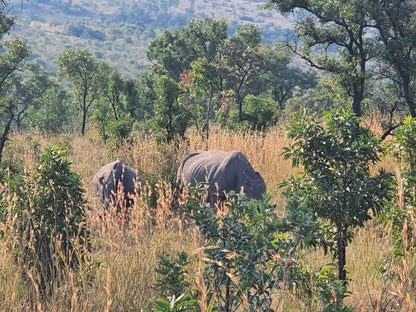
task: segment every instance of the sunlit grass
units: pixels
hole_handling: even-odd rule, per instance
[[[158,145],[152,137],[144,134],[138,134],[133,142],[126,142],[117,150],[104,145],[92,130],[86,137],[74,135],[44,136],[37,133],[16,135],[11,139],[6,160],[15,157],[29,169],[36,163],[39,153],[47,145],[58,144],[68,149],[68,156],[74,170],[81,175],[86,192],[88,228],[91,234],[91,249],[86,252],[82,246],[77,246],[75,252],[81,254],[87,252],[87,260],[77,271],[69,267],[60,272],[61,282],[47,301],[39,299],[35,286],[19,264],[15,263],[4,239],[0,245],[0,311],[136,311],[153,308],[156,300],[161,299],[154,286],[155,281],[159,278],[155,272],[160,256],[184,251],[191,257],[193,274],[190,278],[194,289],[198,291],[201,306],[207,308],[213,303],[208,300],[206,285],[202,281],[202,259],[198,250],[203,244],[196,228],[187,224],[178,213],[175,199],[177,191],[173,183],[180,161],[186,154],[202,149],[241,150],[256,169],[263,176],[279,217],[283,215],[285,203],[279,185],[282,180],[298,173],[298,169],[292,169],[290,161],[284,160],[282,155],[283,147],[290,145],[284,130],[276,128],[265,134],[232,133],[214,129],[206,142],[200,136],[190,132],[187,140],[175,143]],[[348,288],[351,293],[346,302],[361,311],[394,311],[400,304],[401,311],[416,311],[415,297],[408,296],[406,291],[416,284],[415,256],[410,254],[403,260],[395,261],[391,256],[393,245],[389,228],[372,221],[363,228],[357,230],[355,237],[347,251],[347,269],[350,280]],[[120,215],[108,213],[104,216],[102,208],[92,193],[92,177],[100,166],[116,159],[123,160],[141,174],[143,181],[143,193],[130,213],[128,224],[123,224]],[[288,291],[282,300],[279,311],[316,311],[319,300],[319,293],[314,298]],[[332,261],[331,257],[318,250],[304,251],[297,261],[306,266],[316,269]],[[394,171],[398,165],[390,158],[385,158],[381,164],[386,170]],[[392,281],[386,281],[386,271],[397,277]]]

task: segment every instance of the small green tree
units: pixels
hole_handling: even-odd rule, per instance
[[[178,297],[186,292],[188,288],[191,284],[188,280],[189,270],[185,267],[190,264],[190,260],[185,252],[178,252],[176,258],[171,257],[167,256],[160,256],[158,267],[156,271],[160,276],[156,282],[155,286],[163,297],[173,296]]]
[[[280,109],[284,109],[286,102],[296,94],[302,93],[309,89],[317,87],[318,79],[317,74],[311,70],[306,71],[294,65],[292,55],[290,51],[286,45],[282,43],[278,43],[270,48],[266,46],[263,67],[261,75],[257,75],[251,79],[249,84],[246,86],[248,94],[258,95],[265,94],[272,98],[279,103]]]
[[[334,251],[334,255],[338,260],[339,279],[345,282],[347,278],[346,263],[346,248],[353,235],[351,230],[358,226],[363,226],[364,222],[371,218],[369,211],[376,213],[380,211],[391,193],[392,176],[381,170],[377,175],[372,176],[369,171],[379,160],[378,154],[381,150],[379,140],[367,129],[360,128],[360,119],[351,113],[332,111],[324,117],[325,125],[312,118],[302,118],[298,116],[289,128],[288,139],[295,140],[294,144],[284,150],[285,159],[291,159],[294,167],[302,166],[305,170],[300,178],[291,178],[288,182],[290,196],[289,201],[295,201],[301,210],[309,211],[311,216],[322,220],[327,242],[335,242],[329,245]]]
[[[73,132],[76,127],[76,121],[79,116],[78,112],[75,107],[71,102],[70,98],[66,90],[64,90],[61,86],[54,84],[43,93],[36,101],[36,106],[31,106],[27,112],[28,116],[27,121],[27,125],[32,128],[38,129],[45,132],[52,133]]]
[[[210,121],[214,119],[214,105],[218,97],[221,86],[220,71],[218,64],[214,63],[209,63],[206,58],[198,58],[192,65],[192,69],[189,75],[189,82],[190,94],[193,101],[195,103],[197,99],[201,99],[202,104],[196,106],[193,112],[195,123],[198,129],[203,129],[207,140],[209,136]]]
[[[108,84],[108,89],[106,93],[106,97],[111,107],[114,114],[114,118],[118,120],[122,117],[119,115],[124,115],[123,111],[123,94],[126,89],[126,81],[121,77],[121,73],[117,71],[113,71],[108,79],[109,79]]]
[[[99,135],[105,144],[111,149],[116,151],[125,141],[131,139],[130,135],[133,129],[133,125],[134,121],[132,117],[129,113],[124,113],[120,110],[116,109],[118,117],[116,119],[114,107],[106,102],[107,99],[102,98],[98,101],[92,116],[92,120],[94,124],[98,131]]]
[[[221,106],[216,115],[217,122],[224,128],[234,131],[263,131],[276,124],[280,115],[280,111],[278,103],[268,96],[262,96],[246,95],[244,102],[242,120],[239,120],[239,113],[238,106],[234,98],[230,97],[231,98],[223,97],[221,100]]]
[[[93,57],[88,49],[82,50],[74,48],[71,48],[61,53],[58,60],[59,64],[59,75],[62,79],[66,79],[72,83],[74,88],[73,92],[75,99],[75,104],[81,109],[82,115],[81,135],[85,135],[86,126],[89,110],[93,103],[107,90],[108,80],[111,70],[108,64]]]
[[[135,120],[141,121],[149,119],[154,116],[154,104],[158,97],[155,89],[156,89],[157,80],[152,72],[148,70],[142,70],[141,73],[140,80],[136,82],[137,81],[128,80],[126,87],[126,101],[127,108],[126,109]]]
[[[220,107],[216,114],[216,121],[223,127],[231,130],[236,131],[244,127],[244,125],[239,122],[239,112],[238,105],[235,99],[232,95],[223,96],[220,100]]]
[[[193,62],[200,58],[206,58],[209,64],[214,60],[220,48],[223,44],[227,37],[228,24],[226,20],[213,20],[209,18],[192,21],[180,30],[170,31],[166,30],[155,40],[151,42],[147,54],[150,61],[158,61],[153,68],[157,73],[166,75],[177,82],[181,81],[181,76],[184,70],[190,70]]]
[[[85,199],[80,176],[72,171],[65,152],[58,148],[47,148],[32,172],[6,177],[0,190],[0,194],[3,199],[0,203],[0,220],[3,224],[3,237],[10,236],[10,245],[17,259],[23,263],[26,272],[38,272],[36,282],[39,286],[42,294],[50,291],[57,281],[59,269],[65,267],[76,267],[82,259],[83,255],[80,251],[85,249],[79,247],[88,243],[88,235],[85,225]]]
[[[51,78],[49,74],[42,67],[37,64],[28,63],[23,67],[24,73],[14,78],[17,91],[21,102],[27,104],[28,108],[25,115],[20,116],[18,120],[18,128],[23,129],[30,127],[43,131],[55,133],[73,130],[76,118],[76,108],[71,104],[69,95],[56,78]]]
[[[190,113],[188,107],[180,99],[180,85],[172,79],[166,76],[162,76],[158,79],[157,86],[157,93],[159,97],[155,104],[155,111],[154,126],[159,135],[159,139],[170,142],[178,136],[183,137],[190,121]]]
[[[243,121],[243,106],[245,95],[245,89],[251,79],[263,72],[264,68],[264,61],[268,51],[266,48],[261,45],[262,34],[259,28],[253,25],[248,24],[239,27],[236,34],[233,38],[226,40],[220,51],[220,67],[225,70],[224,78],[225,82],[225,87],[224,89],[233,91],[238,108],[239,122]]]

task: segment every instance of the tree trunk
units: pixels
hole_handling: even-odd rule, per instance
[[[243,91],[244,84],[246,80],[245,77],[240,83],[237,89],[236,95],[236,99],[239,109],[239,122],[242,122],[243,120],[243,100],[244,102],[243,93],[242,95]]]
[[[361,117],[362,115],[361,105],[362,99],[363,98],[358,95],[355,95],[353,99],[353,110],[354,114],[358,117]]]
[[[0,137],[0,164],[2,161],[3,152],[5,145],[5,144],[8,138],[8,136],[10,132],[11,124],[13,120],[13,115],[11,115],[4,128],[4,130],[1,136]]]
[[[209,100],[208,105],[206,120],[206,138],[207,142],[209,138],[209,121],[211,113],[212,100],[213,96],[213,92],[211,91]]]
[[[85,135],[86,122],[88,109],[87,102],[87,96],[88,90],[87,92],[85,87],[85,90],[82,96],[82,103],[80,103],[80,107],[81,107],[83,114],[82,119],[82,123],[81,134],[83,138]]]
[[[173,128],[173,103],[170,103],[168,98],[168,117],[167,134],[167,142],[171,142],[172,141],[174,137]]]
[[[409,108],[410,115],[414,118],[416,117],[416,113],[415,104],[414,100],[411,94],[410,87],[410,79],[409,79],[403,75],[402,74],[403,80],[403,88],[404,96]]]
[[[354,113],[357,117],[361,117],[362,115],[362,109],[361,105],[364,98],[365,83],[365,79],[361,78],[357,78],[357,79],[353,84],[353,93],[354,91],[353,98],[353,105],[352,103]],[[364,76],[365,76],[365,62],[363,61],[364,64],[361,65],[361,69],[360,73]]]
[[[82,125],[82,127],[81,132],[83,138],[85,135],[86,122],[87,114],[87,109],[83,109]]]
[[[280,109],[284,109],[285,100],[287,95],[287,91],[286,94],[282,86],[278,86],[274,88],[272,94],[273,94],[273,98],[279,105]]]
[[[237,101],[239,109],[239,122],[242,122],[243,118],[243,101],[242,97],[238,91],[237,96]]]
[[[116,105],[113,101],[111,104],[115,118],[116,121],[120,120],[119,119],[117,112],[117,103]]]
[[[230,288],[231,286],[231,282],[230,278],[227,278],[226,287],[225,301],[224,312],[230,312],[231,310],[231,299],[232,301]]]
[[[346,232],[347,230],[342,227],[338,227],[337,232],[337,240],[338,258],[339,280],[343,281],[346,285],[347,276],[346,278],[347,271],[346,273],[346,243],[345,238],[346,240]]]

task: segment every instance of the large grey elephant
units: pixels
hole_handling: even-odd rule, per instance
[[[240,192],[242,189],[249,199],[261,199],[266,190],[266,186],[264,181],[260,174],[254,170],[252,166],[245,156],[239,151],[226,152],[215,149],[207,151],[199,151],[195,153],[187,155],[182,161],[177,173],[177,182],[181,190],[185,187],[191,186],[195,186],[197,182],[208,183],[208,190],[209,200],[211,204],[215,204],[218,200],[225,200],[225,194],[231,191]]]
[[[111,206],[115,206],[118,210],[124,207],[129,207],[133,206],[135,194],[140,192],[140,185],[141,179],[132,168],[126,165],[121,161],[118,160],[102,166],[96,173],[93,179],[93,185],[95,194],[99,197],[106,210]]]

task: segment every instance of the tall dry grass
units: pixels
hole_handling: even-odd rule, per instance
[[[67,135],[46,137],[39,134],[20,134],[13,137],[8,148],[9,158],[13,157],[30,169],[36,163],[39,152],[47,145],[58,144],[67,148],[72,168],[82,176],[88,203],[87,220],[91,238],[91,245],[86,262],[77,270],[67,267],[60,274],[60,282],[49,299],[44,301],[39,298],[35,285],[27,273],[36,274],[36,272],[26,272],[13,258],[3,240],[0,246],[0,311],[137,311],[154,308],[154,301],[161,299],[153,285],[159,277],[155,272],[160,255],[167,254],[174,255],[181,250],[191,255],[193,275],[189,277],[195,290],[199,290],[199,298],[204,311],[213,305],[208,296],[209,286],[203,282],[202,271],[203,263],[199,249],[203,244],[195,227],[188,225],[181,219],[176,210],[174,178],[181,159],[188,153],[203,149],[240,150],[245,154],[254,167],[264,178],[273,203],[277,206],[278,216],[284,213],[284,202],[279,185],[282,180],[298,172],[281,155],[283,148],[290,145],[284,130],[276,128],[265,134],[231,133],[216,129],[212,131],[208,140],[203,140],[197,135],[190,132],[187,140],[168,145],[158,145],[152,137],[138,133],[133,143],[124,142],[118,150],[110,150],[100,141],[95,133],[91,132],[85,137]],[[415,256],[409,253],[402,261],[396,261],[390,257],[393,246],[389,228],[370,221],[364,228],[358,230],[354,240],[347,250],[347,269],[351,280],[349,284],[350,296],[347,301],[359,311],[415,311],[416,307],[414,293],[416,277]],[[98,167],[115,159],[121,159],[140,173],[143,179],[143,195],[138,198],[131,212],[128,224],[123,225],[120,215],[108,213],[103,217],[102,208],[93,195],[91,181]],[[315,311],[319,305],[319,292],[314,298],[288,291],[280,305],[279,311]],[[299,261],[303,264],[316,269],[333,260],[318,250],[305,252]],[[82,246],[77,246],[74,253],[86,253]],[[390,169],[395,166],[389,159],[384,165]]]

